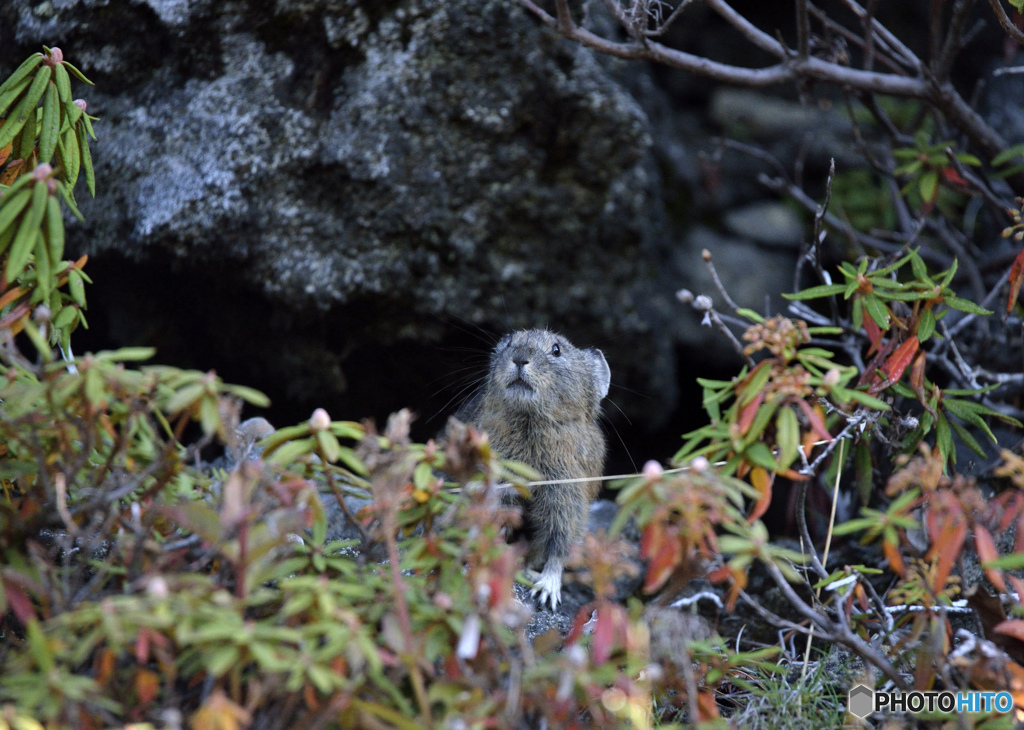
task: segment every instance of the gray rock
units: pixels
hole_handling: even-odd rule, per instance
[[[56,43],[97,82],[96,88],[75,87],[101,119],[94,151],[99,197],[80,201],[87,221],[70,232],[72,248],[91,253],[94,267],[117,256],[149,266],[154,279],[176,271],[213,333],[200,368],[226,357],[269,378],[291,380],[301,394],[333,387],[306,370],[339,368],[337,350],[406,340],[437,341],[439,317],[455,317],[496,330],[549,323],[583,342],[613,341],[603,348],[619,365],[616,380],[670,396],[645,402],[656,418],[671,409],[671,343],[658,334],[660,310],[650,305],[660,235],[659,195],[646,116],[585,49],[558,39],[509,0],[417,0],[402,3],[361,0],[281,0],[269,5],[232,0],[169,0],[111,4],[97,0],[52,0],[43,4],[15,1],[0,9],[0,35],[19,44],[4,60]],[[143,286],[134,302],[127,293],[114,302],[124,338],[137,340],[151,324],[131,320],[152,287]],[[316,334],[341,319],[350,343],[327,345]],[[189,323],[161,312],[178,343],[189,338]],[[233,337],[248,316],[257,338]],[[333,392],[345,396],[346,377],[338,373]],[[241,297],[267,303],[263,308],[237,306]]]
[[[728,211],[724,217],[724,224],[732,233],[743,238],[747,238],[763,244],[799,249],[805,232],[805,226],[793,209],[783,203],[768,201],[761,201]]]

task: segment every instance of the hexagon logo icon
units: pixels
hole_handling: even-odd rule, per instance
[[[873,699],[874,691],[870,688],[862,684],[858,684],[851,688],[848,694],[848,710],[855,716],[862,719],[868,716],[873,710]]]

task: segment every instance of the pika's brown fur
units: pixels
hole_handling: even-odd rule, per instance
[[[548,480],[571,479],[602,476],[606,451],[605,439],[598,422],[601,401],[609,391],[610,371],[603,355],[599,349],[576,349],[566,338],[546,330],[524,330],[505,336],[491,354],[489,371],[482,390],[458,414],[459,419],[473,424],[488,434],[494,448],[504,457],[526,463]],[[524,505],[525,530],[530,544],[529,563],[543,566],[535,592],[540,594],[541,605],[549,600],[553,608],[560,600],[562,571],[572,544],[582,539],[586,530],[589,504],[597,493],[597,481],[533,487],[531,497]]]

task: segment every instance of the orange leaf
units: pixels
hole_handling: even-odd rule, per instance
[[[240,730],[251,722],[251,715],[246,709],[234,702],[220,689],[216,689],[207,698],[203,704],[191,717],[191,727],[195,730]]]
[[[1023,247],[1016,257],[1012,265],[1008,278],[1010,286],[1006,310],[1007,315],[1011,312],[1017,300],[1024,277],[1024,249]]]
[[[0,173],[0,184],[6,185],[10,185],[17,179],[24,164],[24,160],[19,159],[12,162],[3,173]],[[10,145],[7,146],[6,150],[10,150]],[[0,166],[4,163],[0,162]]]
[[[706,721],[710,721],[719,718],[720,716],[716,699],[714,692],[709,689],[702,691],[699,690],[697,699],[699,718],[701,722]]]
[[[3,166],[9,157],[12,150],[13,141],[0,149],[0,166]],[[0,117],[0,124],[2,124],[4,120]]]
[[[147,704],[156,699],[159,691],[160,682],[159,675],[150,670],[142,668],[136,673],[135,682],[135,688],[137,697],[143,704]]]
[[[901,577],[906,577],[906,569],[905,564],[897,546],[887,541],[883,541],[882,545],[883,553],[889,563],[890,567],[895,573]]]
[[[679,541],[674,535],[668,536],[662,534],[655,549],[652,554],[647,554],[650,560],[643,588],[644,592],[649,594],[654,592],[664,584],[682,560],[682,549]]]
[[[96,660],[96,667],[94,671],[94,677],[98,684],[105,684],[112,676],[115,664],[115,655],[108,647],[99,653]]]
[[[984,526],[976,524],[974,528],[974,538],[975,548],[981,563],[996,560],[1000,556],[990,533]],[[993,585],[1002,593],[1007,593],[1007,588],[1003,576],[1002,570],[998,568],[985,568],[985,575]]]
[[[929,513],[927,521],[928,533],[932,543],[926,559],[937,559],[935,580],[933,588],[937,593],[944,590],[954,563],[960,553],[967,531],[966,518],[955,495],[947,491],[937,493],[938,502]]]
[[[763,516],[771,503],[773,478],[763,467],[759,466],[752,469],[750,476],[751,483],[760,495],[754,505],[751,513],[748,517],[748,523],[751,524]]]

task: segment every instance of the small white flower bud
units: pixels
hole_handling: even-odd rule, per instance
[[[710,464],[706,457],[698,456],[693,459],[690,463],[691,471],[699,474],[704,472],[709,468]]]
[[[310,428],[314,431],[324,431],[330,428],[331,420],[327,412],[322,408],[317,408],[313,413],[309,421]]]

